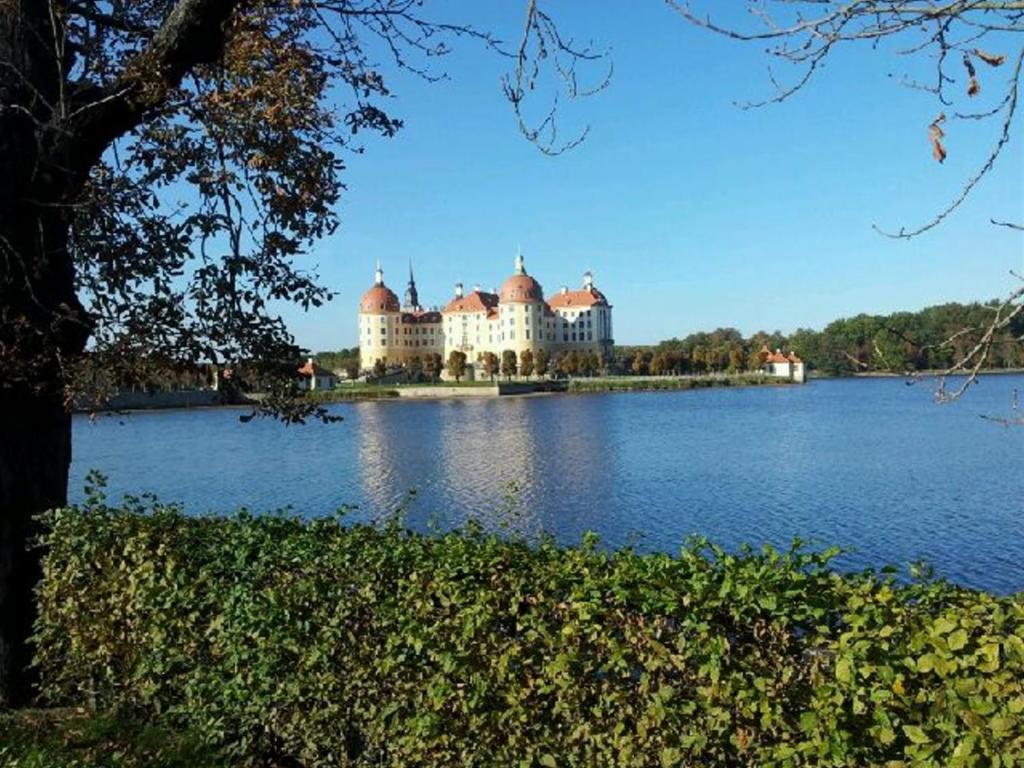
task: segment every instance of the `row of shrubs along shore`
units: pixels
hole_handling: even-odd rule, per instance
[[[735,387],[791,384],[790,380],[753,373],[723,375],[679,377],[664,376],[658,377],[610,377],[576,378],[564,380],[514,380],[517,385],[527,386],[534,385],[538,390],[577,393],[692,390],[716,387]],[[498,386],[509,382],[503,378],[492,382],[486,381],[421,383],[365,384],[346,385],[327,390],[308,392],[304,397],[319,403],[326,403],[370,399],[388,399],[400,397],[399,389],[410,388],[428,390],[433,388],[446,392],[454,388],[469,388],[478,389]]]
[[[890,573],[839,573],[829,564],[836,552],[723,551],[704,542],[690,542],[677,556],[605,551],[590,537],[574,548],[495,537],[476,528],[435,536],[414,535],[397,524],[347,525],[342,517],[306,521],[290,516],[191,517],[149,501],[112,509],[95,496],[86,506],[51,512],[44,537],[45,577],[39,592],[37,659],[47,704],[120,712],[190,734],[229,764],[248,762],[309,766],[1008,766],[1024,764],[1024,597],[1001,597],[930,580],[900,580]]]

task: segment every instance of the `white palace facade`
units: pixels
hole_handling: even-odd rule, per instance
[[[424,308],[420,303],[411,267],[404,303],[385,283],[382,269],[378,260],[374,285],[361,297],[358,319],[361,364],[365,370],[381,360],[390,365],[397,365],[416,357],[437,353],[446,361],[452,351],[465,352],[468,364],[476,364],[488,351],[500,356],[508,349],[518,356],[526,349],[535,353],[542,349],[553,355],[574,350],[610,356],[613,344],[611,306],[603,293],[596,288],[590,271],[584,273],[581,289],[574,291],[565,287],[546,300],[541,284],[526,271],[522,254],[516,256],[514,273],[505,280],[498,292],[484,292],[477,286],[467,294],[462,283],[455,283],[454,295],[441,310]]]

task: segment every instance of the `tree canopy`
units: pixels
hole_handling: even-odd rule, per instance
[[[951,303],[929,307],[916,312],[901,311],[885,315],[862,314],[832,321],[820,330],[802,328],[790,333],[758,331],[746,337],[735,328],[723,328],[664,340],[653,346],[622,346],[615,348],[615,369],[621,373],[662,374],[717,373],[759,369],[763,363],[761,349],[793,351],[811,368],[833,376],[878,371],[910,374],[925,371],[969,373],[976,362],[980,370],[1024,368],[1024,317],[1016,316],[989,338],[992,320],[1003,304],[998,301],[968,304]]]

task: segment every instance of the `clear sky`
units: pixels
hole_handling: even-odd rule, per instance
[[[528,269],[551,295],[562,283],[575,287],[588,267],[614,306],[617,343],[645,343],[729,325],[745,331],[820,327],[838,317],[1003,296],[1015,286],[1008,270],[1024,271],[1024,236],[989,224],[988,219],[1024,220],[1024,119],[1018,114],[1015,136],[995,170],[950,221],[913,241],[889,240],[872,231],[872,223],[893,229],[921,223],[952,199],[997,138],[998,124],[947,124],[948,161],[942,166],[931,159],[926,130],[939,108],[932,96],[899,85],[903,73],[924,75],[924,66],[866,46],[839,52],[804,92],[783,104],[745,112],[733,103],[771,95],[763,46],[730,41],[692,27],[656,0],[553,0],[547,5],[564,33],[609,48],[615,71],[610,87],[594,97],[562,105],[562,132],[592,126],[583,145],[557,158],[545,156],[520,136],[499,82],[510,63],[466,40],[441,64],[451,80],[429,84],[381,63],[395,94],[390,110],[406,123],[395,139],[368,139],[365,154],[348,156],[341,229],[304,259],[338,295],[328,306],[306,313],[288,307],[284,312],[300,344],[318,350],[355,346],[358,297],[372,284],[374,260],[382,259],[387,284],[401,296],[412,258],[422,304],[444,304],[458,281],[490,288],[511,274],[517,247],[522,247]],[[426,3],[438,18],[470,22],[512,41],[521,27],[526,0],[448,0]],[[983,91],[977,106],[986,106],[1009,75],[1006,67],[981,71]],[[707,0],[706,7],[738,9],[746,3]]]

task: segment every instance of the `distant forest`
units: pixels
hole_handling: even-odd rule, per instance
[[[899,312],[887,315],[859,315],[834,321],[821,330],[799,329],[791,334],[759,331],[746,338],[736,328],[723,328],[665,340],[655,345],[616,346],[612,360],[605,361],[605,372],[621,374],[679,374],[713,372],[735,372],[761,368],[761,349],[794,351],[810,368],[825,374],[840,375],[879,370],[900,372],[945,369],[964,356],[976,345],[991,321],[998,302],[966,304],[951,303],[926,308],[916,312]],[[1024,316],[1020,316],[992,345],[985,369],[1024,368]],[[357,348],[317,353],[316,358],[321,365],[334,371],[359,370],[359,352]]]
[[[973,348],[992,320],[998,302],[967,304],[950,303],[926,308],[916,312],[899,312],[887,315],[859,315],[834,321],[821,330],[800,329],[789,335],[760,331],[746,338],[734,328],[720,328],[714,331],[665,340],[654,346],[616,347],[616,367],[627,370],[640,368],[638,356],[642,357],[650,373],[742,370],[759,367],[759,351],[765,346],[772,350],[793,351],[813,369],[826,374],[841,375],[874,370],[905,372],[948,368]],[[1020,316],[1000,337],[994,339],[985,369],[1024,368],[1024,316]]]

